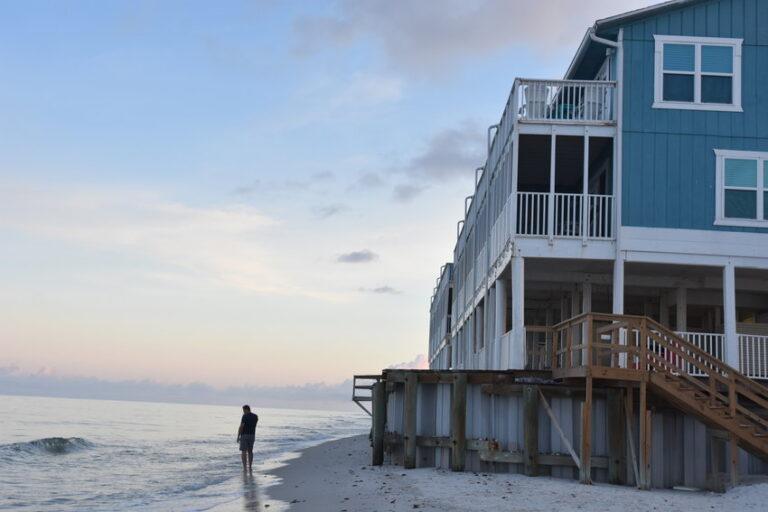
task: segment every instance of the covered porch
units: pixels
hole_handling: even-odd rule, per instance
[[[768,271],[744,268],[626,262],[618,273],[613,260],[588,260],[514,257],[490,286],[457,340],[465,349],[465,361],[454,361],[462,368],[504,369],[509,368],[550,369],[553,339],[547,329],[564,320],[586,313],[624,314],[649,317],[711,356],[736,368],[749,378],[768,381]]]

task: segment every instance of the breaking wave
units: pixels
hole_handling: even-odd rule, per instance
[[[94,446],[92,443],[82,438],[76,437],[67,438],[59,437],[49,437],[25,442],[0,445],[0,453],[10,454],[11,453],[25,453],[29,454],[40,453],[59,455],[66,454],[90,448]]]

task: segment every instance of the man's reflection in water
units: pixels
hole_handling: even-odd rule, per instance
[[[257,482],[252,473],[248,472],[243,472],[243,509],[247,511],[256,511],[260,510],[260,502]]]

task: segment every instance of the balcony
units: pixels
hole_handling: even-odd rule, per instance
[[[516,79],[514,83],[499,124],[494,126],[492,140],[489,133],[489,156],[486,169],[494,170],[508,149],[515,123],[575,124],[580,125],[615,125],[617,97],[616,90],[616,82],[610,81],[546,80],[531,79]]]
[[[516,235],[521,236],[571,238],[598,240],[609,240],[614,238],[613,227],[613,195],[588,194],[525,192],[517,192]]]
[[[574,123],[589,124],[613,124],[615,120],[615,99],[616,83],[607,81],[538,80],[522,79],[518,81],[517,108],[518,121],[527,122]]]

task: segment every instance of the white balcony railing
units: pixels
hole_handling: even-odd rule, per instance
[[[678,335],[701,350],[721,361],[724,360],[723,345],[724,335],[716,333],[677,332]],[[684,368],[692,376],[704,377],[706,375],[702,373],[692,364],[681,361]]]
[[[517,227],[516,234],[524,236],[544,236],[548,235],[547,223],[549,194],[536,192],[518,192],[517,196],[518,200],[517,205]]]
[[[516,235],[521,236],[550,236],[566,238],[612,239],[614,235],[613,228],[613,195],[587,195],[587,208],[584,208],[584,195],[559,193],[553,194],[538,192],[517,192],[517,216]]]
[[[615,99],[616,83],[607,81],[540,80],[520,79],[518,102],[518,116],[520,121],[569,122],[584,123],[605,124],[614,122]]]
[[[745,376],[755,379],[768,379],[768,336],[748,335],[743,334],[739,336],[740,361],[741,371]]]

